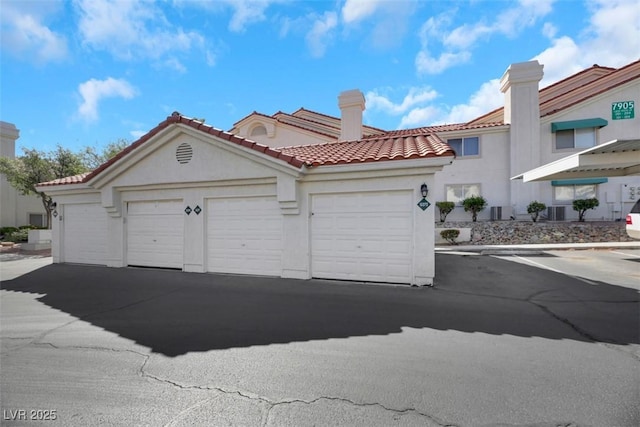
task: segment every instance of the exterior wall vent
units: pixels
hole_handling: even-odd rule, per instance
[[[187,143],[182,143],[177,147],[176,152],[176,160],[181,164],[185,164],[189,163],[193,156],[193,149],[191,145]]]

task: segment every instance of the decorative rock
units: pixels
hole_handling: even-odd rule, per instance
[[[523,244],[546,243],[586,243],[609,242],[628,242],[633,241],[626,233],[625,222],[602,222],[598,221],[582,223],[572,222],[545,222],[519,221],[488,221],[486,222],[449,222],[436,224],[436,232],[439,233],[439,229],[456,228],[471,228],[471,244],[485,245],[492,244]]]

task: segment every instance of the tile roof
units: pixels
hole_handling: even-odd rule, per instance
[[[87,182],[173,124],[182,124],[241,146],[260,152],[298,168],[305,166],[311,167],[329,164],[361,163],[366,162],[446,156],[455,156],[455,152],[450,147],[434,134],[418,129],[403,131],[403,135],[379,136],[371,136],[359,141],[337,142],[292,147],[272,148],[221,130],[206,124],[196,119],[190,118],[175,112],[146,134],[91,172],[71,177],[40,183],[39,186],[48,186],[81,183]]]
[[[85,173],[76,175],[62,178],[53,180],[48,182],[37,184],[40,186],[65,185],[66,184],[76,184],[84,182],[85,178],[89,175],[89,171]]]
[[[234,123],[233,128],[228,131],[232,133],[237,132],[238,125],[251,117],[258,116],[277,121],[277,122],[318,134],[333,139],[337,139],[341,131],[340,118],[328,115],[303,108],[300,108],[291,114],[279,111],[270,116],[256,111],[244,117],[240,120]],[[362,129],[365,136],[380,134],[385,133],[384,130],[363,124]]]
[[[455,156],[453,149],[433,133],[414,132],[414,134],[389,136],[387,134],[375,137],[366,138],[362,140],[298,146],[278,148],[283,152],[304,161],[312,166],[332,165],[381,161],[390,160],[399,160],[445,156]]]
[[[385,133],[386,136],[393,136],[410,135],[418,133],[432,133],[464,130],[504,126],[503,122],[486,122],[481,123],[462,123],[438,125],[429,126],[410,129],[403,129],[391,131]],[[373,136],[370,138],[374,138],[377,136]]]

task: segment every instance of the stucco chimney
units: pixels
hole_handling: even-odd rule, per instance
[[[510,125],[509,137],[510,155],[510,176],[514,176],[535,168],[541,165],[540,120],[539,91],[538,85],[543,76],[543,66],[536,61],[530,61],[510,65],[500,80],[500,88],[505,97],[504,114],[504,123]],[[511,202],[516,214],[521,215],[526,215],[526,207],[531,201],[540,199],[540,185],[530,183],[524,184],[519,180],[513,180],[511,184]]]
[[[341,112],[341,128],[340,141],[359,140],[362,138],[362,122],[363,112],[365,108],[365,99],[363,94],[357,89],[342,91],[338,97],[339,105]]]

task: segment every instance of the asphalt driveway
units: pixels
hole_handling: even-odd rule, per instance
[[[588,425],[635,426],[640,424],[640,307],[637,290],[611,283],[589,280],[496,257],[437,254],[437,287],[421,288],[187,273],[147,269],[114,269],[87,266],[47,265],[2,283],[1,369],[3,425],[19,425],[52,410],[59,425],[509,425]]]

